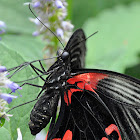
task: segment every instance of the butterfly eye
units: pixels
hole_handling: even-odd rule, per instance
[[[64,51],[61,57],[63,61],[64,60],[67,60],[69,56],[69,53],[66,51]]]
[[[60,56],[62,60],[67,60],[69,56],[69,53],[66,51],[62,49],[59,49],[57,52],[57,56]]]

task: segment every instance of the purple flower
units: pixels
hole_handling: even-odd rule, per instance
[[[5,99],[3,100],[7,101],[8,105],[9,104],[13,101],[11,100],[18,97],[10,94],[2,93],[4,94],[0,94],[0,98]]]
[[[58,28],[56,32],[58,33],[56,34],[62,38],[63,38],[63,30],[60,28]]]
[[[6,28],[6,26],[5,22],[1,21],[0,22],[0,34],[2,34],[6,32],[4,28]],[[1,37],[0,40],[2,39]]]
[[[33,4],[33,8],[35,8],[40,7],[41,3],[38,1]]]
[[[63,29],[66,30],[70,31],[75,27],[68,21],[62,21],[61,26],[62,24]]]
[[[2,34],[6,32],[4,29],[0,29],[0,34]]]
[[[0,22],[0,28],[6,28],[6,26],[5,22],[1,21]]]
[[[37,20],[41,18],[38,17],[38,19],[37,18],[33,19],[35,18],[29,18],[29,20],[37,25],[40,25],[40,21],[39,20]]]
[[[38,33],[40,32],[36,31],[31,34],[34,36],[38,36],[40,34]]]
[[[64,7],[61,1],[60,0],[56,0],[55,3],[56,7],[59,8],[64,8]]]
[[[22,89],[19,85],[13,82],[8,80],[6,83],[6,86],[12,90],[12,92],[16,93],[14,92],[18,89]]]
[[[4,66],[0,66],[0,72],[4,72],[7,71],[6,67]]]

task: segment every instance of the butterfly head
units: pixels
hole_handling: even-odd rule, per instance
[[[69,53],[67,51],[60,49],[57,51],[57,55],[64,61],[68,60],[69,56]]]

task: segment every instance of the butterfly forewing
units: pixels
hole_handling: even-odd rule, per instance
[[[86,39],[84,33],[82,29],[78,29],[78,31],[77,29],[71,37],[67,44],[65,49],[64,50],[68,51],[70,55],[71,70],[72,69],[79,68],[83,68],[85,66],[85,62],[86,48],[85,41]]]

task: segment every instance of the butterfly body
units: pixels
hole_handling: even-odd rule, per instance
[[[53,67],[49,67],[51,68],[47,72],[52,71],[48,77],[47,76],[46,81],[44,85],[45,89],[44,93],[43,94],[36,103],[32,111],[31,112],[29,126],[32,134],[35,135],[47,125],[45,124],[48,124],[51,118],[54,114],[55,113],[59,97],[61,93],[64,89],[62,88],[66,87],[66,82],[69,78],[71,72],[70,69],[70,64],[68,61],[70,60],[69,55],[69,53],[65,51],[63,52],[61,50],[57,53],[59,53],[60,57],[58,57],[57,61]],[[67,64],[69,65],[64,65]]]
[[[58,53],[60,54],[56,62],[49,68],[47,72],[51,72],[46,79],[44,86],[44,92],[35,105],[31,113],[29,126],[32,134],[36,134],[39,132],[51,121],[51,123],[48,134],[47,140],[89,140],[134,140],[132,139],[139,140],[140,138],[140,80],[121,74],[114,72],[104,70],[88,69],[84,69],[85,61],[86,47],[85,42],[86,38],[82,29],[78,29],[80,30],[75,31],[62,53]],[[61,99],[61,103],[58,118],[57,117],[57,108],[59,99]]]
[[[41,131],[49,122],[54,113],[54,112],[56,109],[58,98],[59,93],[57,92],[56,92],[53,94],[45,94],[49,92],[44,92],[42,96],[40,98],[36,103],[34,107],[31,112],[30,117],[29,127],[31,131],[31,134],[34,135],[35,135]]]

